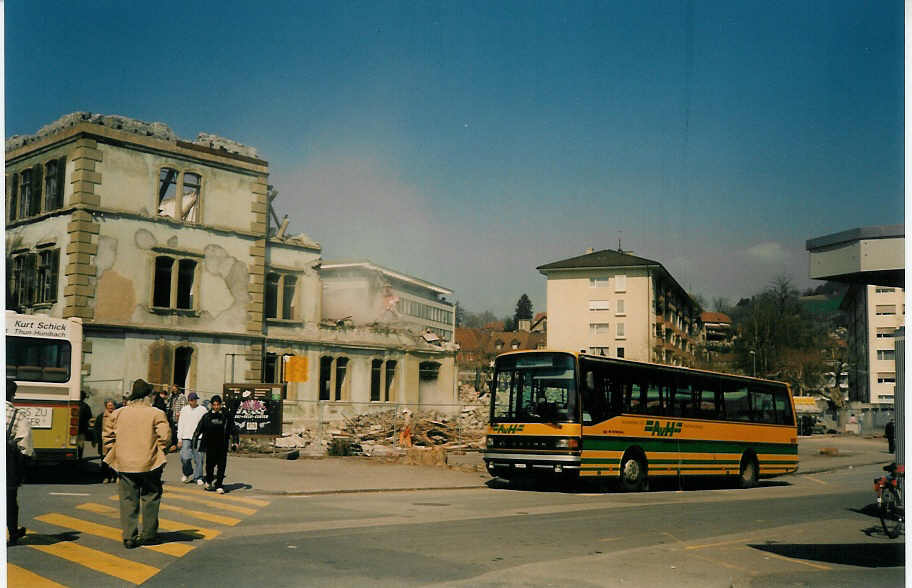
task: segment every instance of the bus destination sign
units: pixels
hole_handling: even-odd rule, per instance
[[[32,337],[67,338],[67,321],[56,321],[49,319],[39,319],[33,318],[25,319],[17,318],[7,323],[6,335],[11,336]]]

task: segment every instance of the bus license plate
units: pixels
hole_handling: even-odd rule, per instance
[[[20,407],[20,409],[26,416],[32,428],[44,429],[48,429],[52,428],[52,419],[53,409],[50,407],[43,407],[30,406],[26,407]]]

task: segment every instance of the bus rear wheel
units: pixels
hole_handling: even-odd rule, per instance
[[[758,485],[758,466],[756,458],[751,455],[744,455],[741,460],[740,473],[738,481],[740,488],[752,488]]]
[[[621,485],[624,490],[630,492],[636,492],[643,491],[646,487],[647,471],[644,459],[634,454],[625,456],[622,462],[620,476]]]

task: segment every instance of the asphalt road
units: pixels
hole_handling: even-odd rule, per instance
[[[397,586],[441,585],[466,586],[902,586],[904,538],[892,541],[883,535],[873,507],[872,479],[881,472],[877,466],[779,478],[747,491],[711,485],[693,485],[682,491],[672,484],[640,494],[499,487],[471,490],[373,493],[286,497],[237,492],[220,497],[183,485],[167,493],[161,515],[168,523],[165,549],[125,550],[109,529],[117,529],[115,486],[95,484],[30,484],[22,489],[23,521],[35,534],[7,552],[15,577],[34,581],[29,572],[66,586],[119,586],[142,583],[151,586]]]

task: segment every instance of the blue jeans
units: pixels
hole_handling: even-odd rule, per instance
[[[192,466],[192,476],[184,474],[194,480],[204,478],[203,463],[203,457],[200,451],[192,447],[191,439],[183,439],[181,444],[180,455],[182,466],[182,471],[185,472],[189,469],[187,465]]]

